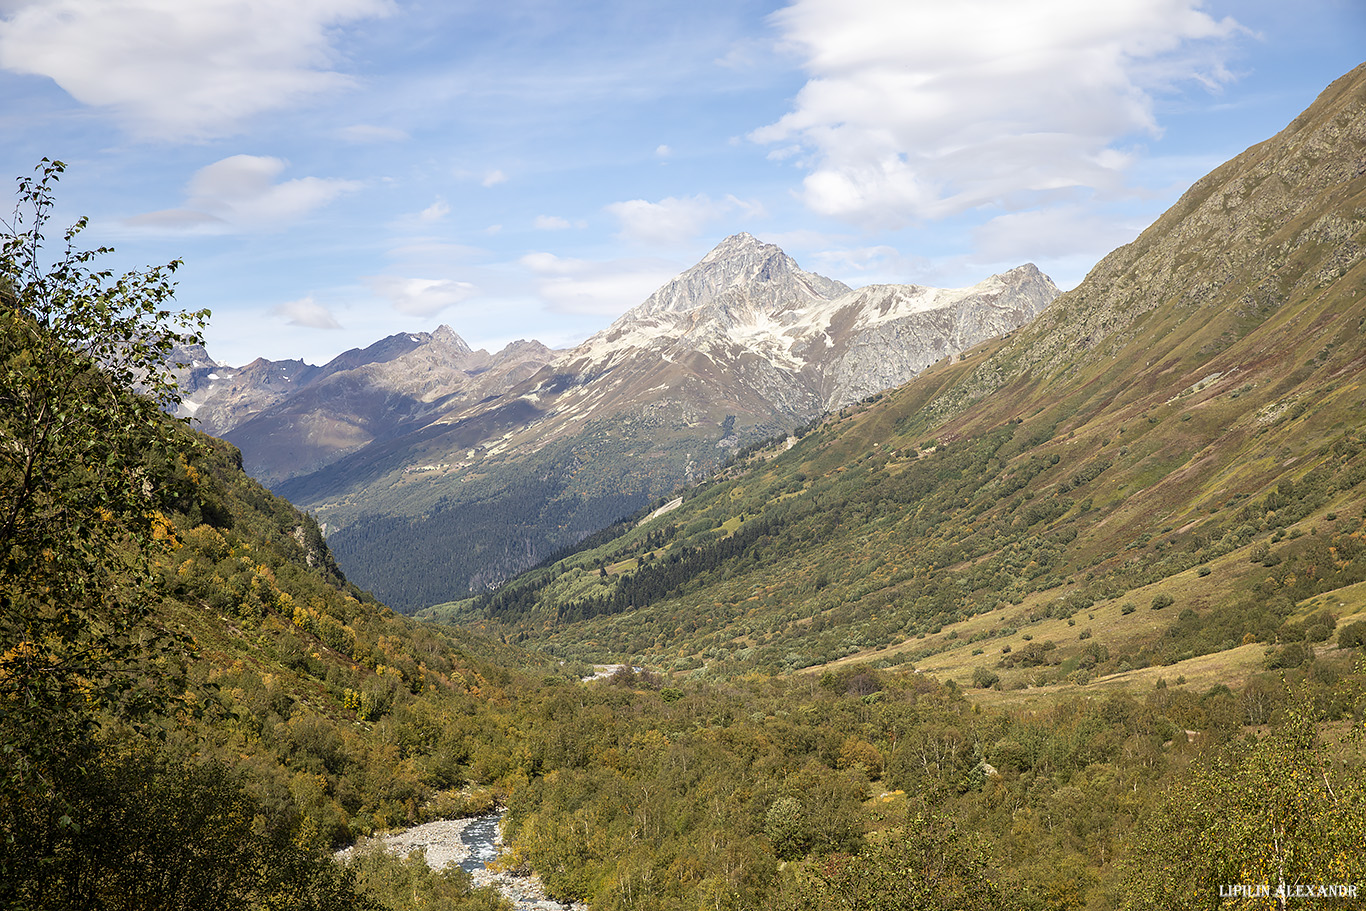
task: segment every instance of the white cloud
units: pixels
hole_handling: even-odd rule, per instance
[[[1229,18],[1218,22],[1200,10],[1200,0],[959,0],[799,0],[771,17],[787,46],[801,56],[810,77],[787,116],[750,134],[754,142],[780,144],[779,158],[801,149],[797,163],[807,171],[801,196],[812,210],[869,227],[897,226],[986,206],[1012,211],[1084,193],[1122,191],[1128,158],[1118,144],[1137,134],[1161,132],[1153,112],[1153,94],[1190,79],[1213,89],[1232,78],[1221,63],[1230,38],[1242,29]]]
[[[679,271],[675,264],[649,259],[634,259],[600,262],[571,258],[562,258],[547,252],[535,252],[522,257],[519,262],[536,276],[538,294],[552,309],[566,313],[598,315],[615,317],[641,302]]]
[[[311,294],[300,299],[281,304],[271,310],[273,314],[284,318],[289,325],[315,329],[338,330],[343,328],[328,309],[316,301]]]
[[[308,177],[274,183],[274,179],[288,166],[285,161],[272,157],[236,155],[211,164],[197,171],[187,185],[187,199],[185,207],[142,214],[124,220],[128,226],[173,231],[219,233],[250,229],[279,229],[302,218],[341,195],[360,188],[361,184],[354,181]]]
[[[621,220],[621,237],[641,243],[666,246],[687,241],[699,235],[707,225],[737,212],[746,217],[761,217],[764,213],[762,205],[756,202],[744,201],[730,194],[722,200],[713,200],[704,194],[685,198],[668,197],[655,203],[640,199],[612,203],[604,208]]]
[[[558,216],[538,215],[534,220],[534,227],[539,230],[562,230],[569,229],[572,225],[567,219]]]
[[[349,88],[355,80],[330,68],[336,59],[330,44],[333,29],[357,20],[382,15],[390,10],[389,0],[193,0],[38,0],[18,6],[0,22],[0,66],[12,72],[50,77],[80,103],[110,110],[136,132],[156,139],[200,139],[236,133],[244,120],[260,112],[291,107],[320,94]]]
[[[665,144],[659,144],[655,150],[655,156],[662,158],[669,158],[673,153],[673,151],[669,145]]]
[[[470,298],[478,291],[471,283],[446,279],[413,278],[390,276],[375,276],[365,279],[376,293],[390,301],[395,310],[410,316],[429,317]]]
[[[503,171],[495,169],[486,173],[481,181],[482,186],[487,187],[492,187],[505,182],[508,180],[507,176]]]
[[[437,198],[432,204],[421,211],[418,216],[418,220],[424,222],[433,222],[441,220],[451,212],[451,207],[443,198]]]

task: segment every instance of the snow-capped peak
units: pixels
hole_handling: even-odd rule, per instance
[[[594,364],[601,368],[644,350],[677,356],[691,349],[721,360],[747,351],[782,370],[799,371],[837,347],[843,349],[862,333],[933,311],[978,307],[1001,295],[1029,298],[1021,319],[1027,319],[1056,295],[1056,288],[1031,265],[992,277],[970,288],[945,290],[911,285],[877,285],[854,291],[841,283],[804,270],[778,247],[742,233],[726,238],[695,265],[660,287],[651,297],[566,355],[563,364]]]

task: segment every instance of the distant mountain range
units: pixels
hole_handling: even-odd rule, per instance
[[[687,491],[669,513],[624,524],[491,593],[429,612],[573,659],[628,662],[702,674],[775,673],[845,661],[916,668],[967,686],[1098,695],[1175,679],[1202,693],[1332,656],[1334,631],[1366,617],[1366,64],[1333,84],[1286,129],[1203,177],[1135,241],[1114,251],[1027,327],[935,365],[900,387],[828,418],[796,439],[764,449]]]
[[[182,353],[194,365],[182,373],[186,414],[242,449],[246,469],[325,523],[331,545],[352,578],[398,609],[409,610],[489,587],[707,471],[748,442],[788,431],[829,412],[904,382],[929,365],[1029,322],[1058,295],[1057,287],[1032,265],[1022,266],[965,289],[947,290],[908,285],[876,285],[857,290],[802,269],[778,247],[738,233],[594,337],[568,351],[553,351],[536,342],[517,342],[494,354],[473,350],[451,330],[395,335],[317,368],[298,361],[257,361],[238,369],[215,363],[203,349]]]
[[[445,325],[433,333],[407,333],[390,336],[366,348],[349,350],[320,368],[298,360],[270,361],[262,358],[238,369],[215,363],[202,347],[179,353],[193,365],[181,375],[186,395],[179,414],[194,418],[202,431],[230,440],[243,450],[245,468],[268,485],[316,470],[363,446],[399,435],[453,409],[471,406],[505,391],[552,361],[554,352],[537,342],[515,341],[495,354],[473,350]]]

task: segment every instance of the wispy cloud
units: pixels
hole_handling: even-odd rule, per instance
[[[187,200],[184,207],[147,213],[124,219],[127,226],[154,230],[217,233],[254,229],[278,230],[304,217],[341,195],[359,189],[361,184],[356,181],[310,177],[274,182],[287,166],[287,162],[273,157],[235,155],[202,168],[190,180],[186,189]]]
[[[428,223],[438,221],[443,219],[452,212],[450,206],[443,198],[438,198],[430,205],[421,211],[417,216],[419,221]]]
[[[253,114],[295,106],[308,98],[354,86],[354,78],[334,70],[333,29],[362,19],[383,15],[391,10],[388,0],[304,0],[288,3],[260,0],[36,0],[20,4],[0,21],[0,66],[13,72],[50,77],[80,103],[110,111],[134,132],[149,138],[178,141],[236,134]]]
[[[819,250],[812,254],[812,268],[821,273],[860,278],[853,284],[862,284],[870,279],[881,282],[904,283],[910,281],[910,277],[924,270],[924,260],[917,257],[907,257],[890,245],[873,245],[871,246],[833,247]]]
[[[406,141],[411,138],[407,132],[398,128],[364,124],[355,124],[337,129],[337,135],[343,140],[351,143],[360,144],[398,142]]]
[[[560,216],[538,215],[533,222],[534,228],[538,230],[560,231],[575,228],[582,229],[587,227],[587,222],[581,219],[573,221]]]
[[[536,276],[538,295],[557,312],[590,314],[615,317],[643,301],[660,286],[679,271],[675,264],[649,259],[635,259],[599,261],[560,257],[547,252],[536,252],[524,256],[518,261]]]
[[[289,325],[315,329],[332,330],[339,330],[343,328],[328,308],[317,302],[311,294],[299,299],[281,304],[271,310],[274,315],[284,318]]]
[[[655,202],[638,199],[611,203],[605,209],[621,221],[621,238],[649,245],[667,246],[687,241],[698,236],[709,224],[738,212],[745,216],[758,217],[764,214],[763,206],[758,202],[742,200],[732,195],[720,200],[714,200],[704,194],[690,197],[668,197]]]
[[[1027,257],[1061,257],[1092,246],[1110,249],[1132,241],[1143,228],[1143,224],[1126,224],[1123,220],[1101,215],[1077,206],[1060,207],[1001,215],[975,228],[972,233],[978,257],[987,262],[1015,261]]]
[[[750,135],[756,142],[779,145],[782,156],[798,151],[797,162],[807,171],[801,197],[812,210],[876,229],[943,217],[984,205],[1014,211],[1081,193],[1122,191],[1128,158],[1117,144],[1134,135],[1161,133],[1153,111],[1153,94],[1190,79],[1214,90],[1232,78],[1222,62],[1240,26],[1228,19],[1217,21],[1202,11],[1200,0],[1035,0],[967,0],[951,4],[897,0],[799,0],[772,16],[784,42],[802,58],[809,77],[790,114]]]
[[[408,316],[427,317],[433,316],[472,297],[478,291],[473,284],[457,280],[388,276],[372,276],[365,280],[379,296],[388,300],[395,310]]]

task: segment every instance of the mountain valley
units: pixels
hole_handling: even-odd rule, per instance
[[[168,269],[113,278],[72,245],[48,272],[36,256],[60,161],[21,184],[18,226],[0,240],[0,906],[26,909],[242,908],[246,911],[510,911],[509,899],[419,855],[391,857],[365,837],[428,822],[501,813],[503,877],[536,877],[550,897],[604,911],[875,911],[1152,911],[1284,907],[1359,908],[1366,880],[1366,84],[1366,64],[1334,83],[1290,126],[1199,180],[1172,209],[1063,296],[1028,265],[956,293],[904,287],[852,290],[800,270],[775,248],[739,234],[611,327],[568,353],[521,342],[495,354],[472,351],[451,331],[394,336],[323,366],[259,362],[239,371],[212,363],[195,328],[208,314],[165,311]],[[480,590],[408,618],[357,586],[318,522],[331,518],[338,548],[368,528],[409,574],[435,573],[463,533],[486,548],[450,573]],[[279,443],[280,471],[313,458],[323,467],[277,484],[319,507],[315,519],[247,475],[241,450],[165,417],[180,389],[196,413]],[[559,522],[564,548],[542,560],[533,522]],[[363,519],[367,483],[390,518]],[[173,342],[191,366],[163,376]],[[929,352],[892,359],[913,338]]]
[[[494,592],[427,612],[579,660],[625,660],[693,674],[778,673],[850,661],[921,668],[1001,689],[1078,686],[1226,653],[1244,675],[1282,654],[1303,655],[1304,629],[1363,611],[1366,454],[1363,332],[1366,328],[1366,92],[1360,72],[1331,87],[1296,123],[1205,177],[1135,242],[1113,253],[1027,327],[934,366],[900,388],[857,405],[683,493],[683,505],[666,516],[617,526],[614,538],[547,564]]]
[[[828,411],[897,385],[934,363],[1029,321],[1057,296],[1057,288],[1033,266],[1023,266],[960,291],[888,284],[856,290],[802,269],[778,248],[742,233],[724,241],[703,259],[607,328],[573,349],[554,353],[534,342],[519,342],[494,355],[472,351],[450,330],[388,338],[362,351],[350,351],[323,367],[260,361],[232,373],[201,356],[187,381],[183,410],[242,448],[247,469],[324,523],[331,544],[352,577],[396,608],[414,610],[472,590],[486,590],[687,481],[698,480],[742,445],[804,425]]]

